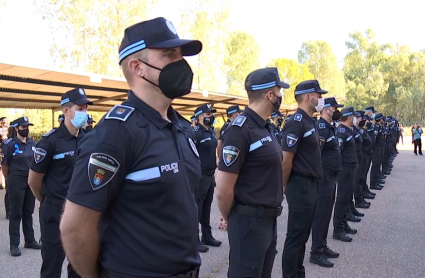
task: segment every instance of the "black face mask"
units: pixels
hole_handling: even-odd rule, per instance
[[[366,122],[365,120],[361,120],[359,123],[359,127],[364,127]]]
[[[86,129],[86,131],[90,131],[94,128],[92,126],[88,126],[84,129]]]
[[[210,126],[214,123],[215,117],[213,114],[212,116],[208,117],[204,117],[203,122],[204,124]]]
[[[143,77],[142,78],[146,81],[159,88],[162,92],[167,98],[173,99],[189,94],[191,90],[193,78],[193,73],[190,66],[185,59],[170,63],[162,69],[160,69],[140,60],[138,60],[150,67],[160,71],[158,85],[154,83]]]
[[[277,97],[276,101],[273,103],[272,103],[274,110],[271,112],[278,111],[281,105],[283,97]]]
[[[282,126],[283,120],[284,119],[279,118],[278,121],[278,127]]]
[[[332,120],[334,121],[338,121],[341,117],[342,116],[340,111],[336,110],[337,111],[333,112]]]
[[[29,130],[27,129],[23,129],[25,130],[18,130],[18,134],[23,137],[26,138],[28,136],[29,132]]]
[[[366,125],[369,130],[372,126],[372,123],[370,122],[369,121]]]

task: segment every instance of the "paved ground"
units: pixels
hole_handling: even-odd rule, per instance
[[[400,147],[401,151],[394,164],[394,170],[388,178],[385,188],[379,192],[370,209],[363,211],[367,214],[360,223],[352,224],[353,227],[359,230],[352,243],[343,243],[329,238],[329,247],[341,253],[340,258],[334,259],[335,267],[331,269],[326,269],[310,264],[307,257],[305,263],[307,271],[307,278],[404,278],[425,278],[425,241],[423,237],[425,233],[425,189],[423,180],[425,157],[414,156],[409,141],[405,140],[405,145]],[[0,190],[0,278],[5,277],[16,278],[26,277],[30,278],[38,276],[41,260],[39,251],[22,249],[22,257],[12,258],[8,252],[8,223],[4,216],[3,194],[5,190]],[[202,255],[203,262],[200,278],[226,278],[228,249],[227,237],[226,233],[218,230],[218,211],[214,205],[212,214],[214,234],[217,238],[223,241],[223,246],[218,248],[211,248],[209,252]],[[279,229],[278,253],[274,266],[273,277],[281,277],[281,257],[286,227],[287,212],[286,207],[279,221]],[[34,222],[37,235],[39,235],[38,214],[36,212]],[[307,245],[310,249],[310,240]]]

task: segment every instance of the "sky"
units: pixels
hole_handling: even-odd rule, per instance
[[[379,43],[387,43],[407,45],[415,52],[425,48],[425,23],[423,13],[425,9],[425,0],[406,0],[402,1],[386,0],[359,0],[355,1],[337,0],[268,0],[256,1],[228,0],[230,15],[230,28],[244,31],[253,35],[261,49],[260,59],[264,65],[273,58],[288,58],[297,60],[297,56],[303,42],[311,40],[323,40],[328,42],[336,55],[340,68],[347,51],[345,44],[350,32],[363,31],[369,28],[373,29]],[[52,42],[52,36],[46,23],[37,12],[33,2],[38,0],[6,0],[6,7],[0,7],[0,62],[33,67],[45,68],[53,63],[48,52]],[[181,20],[179,14],[175,12],[184,0],[159,0],[159,6],[152,12],[152,16],[163,16],[173,22],[177,23]]]

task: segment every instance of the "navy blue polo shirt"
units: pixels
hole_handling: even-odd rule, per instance
[[[30,138],[26,138],[26,143],[23,142],[15,136],[14,138],[11,138],[4,141],[4,146],[2,150],[4,157],[2,164],[4,166],[9,166],[9,171],[19,171],[28,173],[33,156],[33,153],[36,145],[35,141]]]
[[[207,129],[200,124],[198,128],[194,132],[194,141],[198,151],[200,158],[202,171],[214,171],[217,166],[216,157],[217,141],[215,133],[212,127]]]
[[[40,173],[44,173],[42,192],[44,196],[65,200],[74,168],[75,160],[79,144],[85,133],[82,129],[80,129],[77,137],[69,133],[63,121],[58,129],[53,129],[42,136],[36,147],[30,169],[35,172]]]
[[[78,150],[78,156],[67,199],[72,202],[103,213],[99,222],[101,242],[100,253],[100,265],[106,269],[120,274],[147,277],[166,277],[182,273],[202,264],[197,250],[198,238],[198,213],[194,194],[201,177],[201,170],[198,152],[190,134],[192,129],[189,122],[177,113],[171,106],[168,110],[168,117],[171,122],[166,120],[155,110],[139,99],[130,90],[128,100],[121,105],[114,107],[83,140]]]

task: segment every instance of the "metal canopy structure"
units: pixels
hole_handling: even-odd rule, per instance
[[[88,98],[95,104],[90,107],[90,111],[106,112],[115,105],[120,104],[126,99],[128,90],[129,89],[125,79],[99,75],[95,75],[57,70],[33,68],[15,65],[5,64],[0,63],[0,108],[50,109],[55,112],[60,109],[59,105],[62,94],[69,90],[78,87],[84,88]],[[193,89],[190,94],[173,101],[172,106],[180,113],[187,116],[192,115],[194,110],[199,106],[206,103],[210,103],[217,111],[217,113],[226,114],[226,107],[233,105],[240,105],[242,109],[248,105],[248,98],[221,93],[209,92]],[[295,110],[296,107],[289,105],[282,105],[281,112],[289,112]]]

